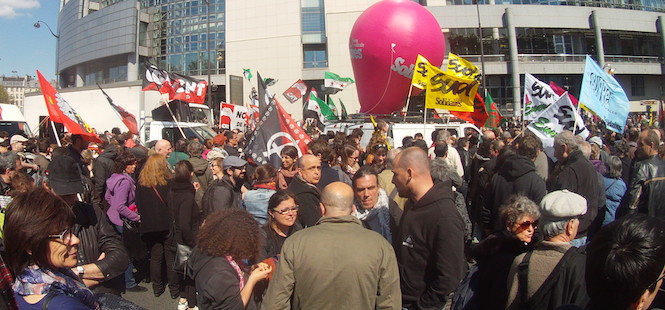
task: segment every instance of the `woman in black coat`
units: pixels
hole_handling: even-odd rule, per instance
[[[166,271],[170,293],[173,300],[179,296],[179,279],[172,267],[174,260],[175,249],[168,250],[169,245],[167,239],[172,226],[172,213],[169,209],[166,200],[170,190],[170,185],[169,181],[172,177],[165,156],[155,153],[148,158],[139,176],[135,200],[141,220],[141,237],[150,251],[150,274],[154,295],[157,297],[164,293],[166,285],[162,278],[162,272]]]
[[[191,181],[194,172],[192,164],[186,160],[178,162],[175,166],[175,174],[168,200],[169,209],[172,210],[174,221],[173,230],[171,234],[172,238],[169,243],[175,245],[176,242],[194,248],[196,245],[196,238],[200,225],[201,213],[198,206],[195,201],[195,194],[199,187],[193,185]],[[197,306],[195,285],[194,280],[187,276],[181,277],[181,284],[179,305],[184,305],[191,309]]]

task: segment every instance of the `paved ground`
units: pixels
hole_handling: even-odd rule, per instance
[[[168,310],[177,310],[178,299],[171,299],[169,292],[167,291],[159,297],[155,297],[152,290],[152,285],[149,283],[142,282],[138,286],[144,287],[148,289],[147,291],[138,293],[134,292],[128,292],[122,295],[122,297],[134,303],[147,309],[154,310],[152,309],[159,310],[165,309]]]

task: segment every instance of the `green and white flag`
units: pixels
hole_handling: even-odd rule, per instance
[[[335,119],[339,119],[338,114],[337,108],[334,102],[330,96],[328,96],[328,100],[327,105],[329,106],[335,117]]]
[[[343,104],[342,100],[338,98],[341,108],[341,119],[346,119],[348,116],[348,114],[344,104]]]
[[[251,69],[243,69],[243,74],[245,78],[249,81],[251,81],[251,79],[253,76],[251,72]]]
[[[343,89],[354,82],[354,80],[350,78],[342,77],[334,73],[330,72],[325,72],[325,76],[324,85],[327,88],[332,88],[341,90]]]
[[[314,93],[310,93],[308,102],[307,109],[317,112],[322,123],[326,119],[331,120],[335,120],[336,118],[331,109],[324,101],[317,97]]]

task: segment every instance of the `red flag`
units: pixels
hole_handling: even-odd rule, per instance
[[[80,115],[70,106],[44,77],[37,69],[38,78],[50,118],[53,122],[62,123],[69,133],[85,136],[87,141],[92,142],[102,142],[96,134],[92,130],[88,124],[84,122]]]
[[[172,76],[176,78],[176,82],[174,85],[174,94],[172,99],[179,100],[192,103],[204,104],[207,90],[207,82],[204,80],[199,80],[188,76],[172,73]]]
[[[479,127],[483,127],[488,117],[488,113],[486,112],[485,103],[479,93],[477,93],[474,102],[474,112],[468,112],[450,111],[451,114],[457,117],[465,120]]]
[[[138,127],[136,119],[134,115],[130,113],[120,106],[116,105],[107,93],[103,90],[99,84],[97,85],[100,89],[107,99],[109,103],[114,110],[120,117],[123,123],[128,129],[130,133],[137,135],[139,134]]]
[[[284,97],[291,103],[293,103],[300,99],[306,93],[307,89],[307,85],[301,80],[303,79],[300,79],[297,81],[289,88],[283,93]]]
[[[156,66],[146,61],[144,65],[146,69],[143,80],[143,91],[147,91],[151,90],[158,91],[162,94],[169,94],[169,100],[172,100],[175,92],[174,86],[177,82],[175,78],[171,74],[165,70],[160,69]]]
[[[549,84],[552,89],[558,96],[562,96],[566,91],[558,85],[552,81],[551,80]],[[577,106],[578,104],[578,99],[569,93],[569,97],[574,106]]]
[[[485,105],[488,117],[485,123],[484,127],[493,128],[498,128],[504,120],[503,116],[500,113],[492,97],[488,92],[486,95]]]

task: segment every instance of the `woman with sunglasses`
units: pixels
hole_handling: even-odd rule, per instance
[[[101,309],[92,291],[87,288],[72,269],[77,266],[77,250],[80,240],[71,232],[75,222],[75,216],[71,208],[61,199],[42,188],[36,188],[14,198],[7,211],[4,229],[4,241],[8,265],[16,276],[13,288],[16,301],[20,309]]]
[[[508,298],[507,278],[514,258],[520,254],[532,249],[536,227],[541,216],[538,205],[524,195],[513,195],[499,210],[501,221],[506,228],[489,236],[470,250],[470,255],[477,262],[479,284],[477,292],[480,305],[477,309],[504,309]]]
[[[265,239],[262,256],[264,258],[277,256],[281,252],[285,239],[303,227],[297,222],[298,212],[298,207],[295,202],[295,197],[291,194],[285,191],[277,191],[270,199],[268,203],[268,220],[262,228],[261,233]]]

